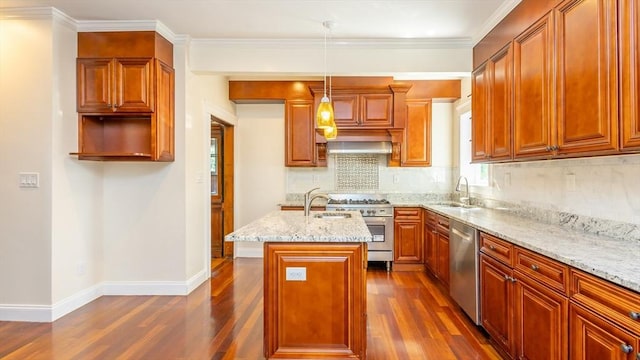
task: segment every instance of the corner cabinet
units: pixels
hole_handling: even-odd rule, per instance
[[[77,81],[78,141],[78,153],[71,153],[81,160],[158,161],[174,161],[174,100],[175,92],[172,45],[155,32],[102,32],[100,33],[78,33]]]

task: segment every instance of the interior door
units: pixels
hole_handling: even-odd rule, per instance
[[[224,243],[224,236],[233,231],[233,127],[213,119],[211,125],[210,150],[211,201],[211,258],[233,257],[233,243]]]

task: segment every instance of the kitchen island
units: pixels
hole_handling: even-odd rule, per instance
[[[346,212],[342,215],[323,212],[313,212],[307,217],[300,211],[274,211],[226,236],[225,241],[251,241],[264,243],[264,354],[266,359],[294,359],[311,358],[366,359],[366,285],[367,243],[373,240],[360,212]]]

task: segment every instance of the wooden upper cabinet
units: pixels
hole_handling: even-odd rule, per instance
[[[510,42],[509,44],[490,59],[491,68],[490,87],[490,101],[487,144],[489,147],[489,159],[493,161],[496,160],[509,160],[512,156],[511,134],[512,114],[512,89],[513,63],[512,46]]]
[[[640,98],[640,71],[636,70],[640,67],[640,60],[639,56],[640,26],[638,22],[640,18],[640,4],[635,0],[620,0],[619,5],[620,38],[621,66],[620,78],[621,86],[621,106],[620,110],[621,122],[621,141],[620,145],[622,150],[636,150],[640,149],[640,114],[639,110]]]
[[[512,91],[513,59],[511,43],[510,43],[474,72],[472,80],[472,102],[472,160],[477,161],[503,161],[512,159]]]
[[[383,128],[392,127],[393,123],[393,94],[360,94],[360,125],[367,127],[379,127]]]
[[[565,0],[556,9],[556,68],[557,78],[556,83],[558,136],[557,147],[558,154],[615,152],[618,148],[618,77],[617,54],[617,0]]]
[[[405,102],[407,116],[405,124],[404,137],[402,144],[401,161],[402,166],[431,166],[431,104],[431,100],[408,100]]]
[[[293,167],[298,166],[315,166],[315,136],[314,103],[312,100],[292,100],[286,102],[285,125],[285,165]]]
[[[343,129],[366,128],[389,128],[393,126],[393,94],[389,93],[379,93],[375,92],[369,93],[350,90],[335,90],[331,96],[331,100],[334,110],[334,117],[337,127]],[[319,93],[314,91],[315,95],[316,107],[319,103],[323,95],[321,90]]]
[[[175,76],[173,66],[173,48],[171,43],[155,32],[144,31],[134,32],[78,32],[77,83],[77,110],[79,114],[78,145],[78,152],[71,155],[77,155],[81,160],[174,161],[174,156]]]
[[[552,151],[551,146],[555,143],[556,133],[554,117],[553,98],[554,41],[553,12],[550,12],[515,39],[513,48],[514,56],[514,130],[514,157],[519,158],[548,156]]]
[[[486,161],[488,157],[487,135],[488,127],[489,105],[489,76],[488,63],[485,63],[473,72],[472,77],[472,161],[477,162],[482,161]]]
[[[78,74],[79,78],[78,85],[78,112],[150,112],[154,111],[153,92],[153,58],[115,59],[89,58],[77,60]]]

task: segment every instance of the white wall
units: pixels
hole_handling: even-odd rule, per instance
[[[64,303],[70,301],[75,294],[91,288],[103,280],[102,225],[102,164],[95,162],[79,162],[76,157],[69,156],[69,152],[77,151],[77,120],[75,91],[76,87],[76,70],[77,34],[75,28],[65,19],[59,16],[53,16],[53,83],[52,130],[49,136],[52,142],[52,148],[48,155],[52,165],[52,270],[52,300],[54,305],[62,308],[57,310],[57,315],[62,315],[67,307]],[[88,301],[98,295],[94,292],[83,299],[77,299],[74,301]]]
[[[0,173],[0,258],[0,304],[51,304],[51,181],[51,156],[52,102],[51,93],[53,82],[52,22],[50,17],[41,19],[21,20],[0,20],[0,165],[2,169]],[[40,189],[18,189],[18,172],[36,172],[40,174]]]
[[[635,224],[640,224],[640,188],[637,184],[640,177],[640,155],[620,156],[542,161],[494,165],[491,170],[493,179],[492,187],[474,190],[483,197],[546,209]],[[506,182],[506,177],[510,177],[510,182]]]
[[[278,204],[284,200],[286,187],[286,171],[284,165],[284,104],[246,104],[237,106],[237,112],[238,120],[236,130],[236,196],[235,200],[236,216],[235,220],[236,229],[263,216],[269,212],[278,209]],[[235,243],[235,255],[240,257],[247,256],[262,256],[262,244],[244,243]]]

